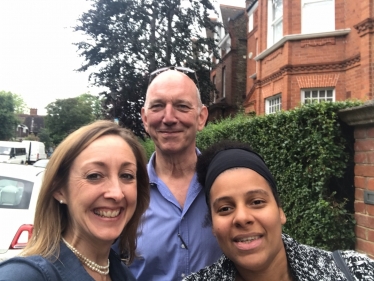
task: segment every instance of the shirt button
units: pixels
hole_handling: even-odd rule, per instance
[[[181,244],[181,248],[183,248],[184,250],[185,246],[184,244],[183,244]]]

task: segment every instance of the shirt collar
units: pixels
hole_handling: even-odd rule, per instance
[[[154,163],[156,155],[156,151],[155,153],[154,151],[150,158],[147,166],[147,170],[149,177],[151,186],[153,184],[157,184],[158,178],[158,177],[155,170]],[[201,153],[199,149],[197,148],[195,148],[195,151],[198,156],[202,154]]]

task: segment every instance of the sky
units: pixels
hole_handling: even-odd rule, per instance
[[[90,93],[95,95],[107,89],[90,86],[88,79],[90,72],[75,72],[85,60],[77,54],[77,47],[72,43],[84,40],[83,35],[73,31],[72,27],[77,25],[77,20],[81,14],[88,10],[90,6],[89,2],[85,0],[0,0],[0,91],[8,91],[22,96],[29,108],[38,108],[38,115],[46,115],[45,107],[57,99],[64,99],[78,96],[84,93]],[[219,3],[235,6],[245,7],[245,0],[218,0]]]

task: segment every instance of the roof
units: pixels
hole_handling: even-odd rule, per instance
[[[222,18],[223,23],[226,34],[228,32],[229,20],[234,20],[242,14],[245,10],[245,8],[232,6],[226,5],[221,4],[220,6]]]
[[[247,2],[249,2],[247,7],[246,10],[247,12],[253,7],[256,2],[258,2],[258,0],[250,0]]]

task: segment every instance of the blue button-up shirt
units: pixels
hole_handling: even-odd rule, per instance
[[[158,178],[153,165],[155,154],[153,154],[148,164],[148,172],[151,184],[151,196],[150,205],[144,216],[143,224],[138,231],[138,241],[137,252],[140,257],[136,259],[130,267],[130,271],[134,274],[138,281],[173,281],[182,280],[185,276],[217,261],[222,253],[215,238],[212,233],[211,226],[205,225],[207,213],[207,206],[205,200],[205,195],[201,187],[198,183],[196,173],[194,176],[189,187],[183,210],[180,206],[176,199],[162,180]]]

